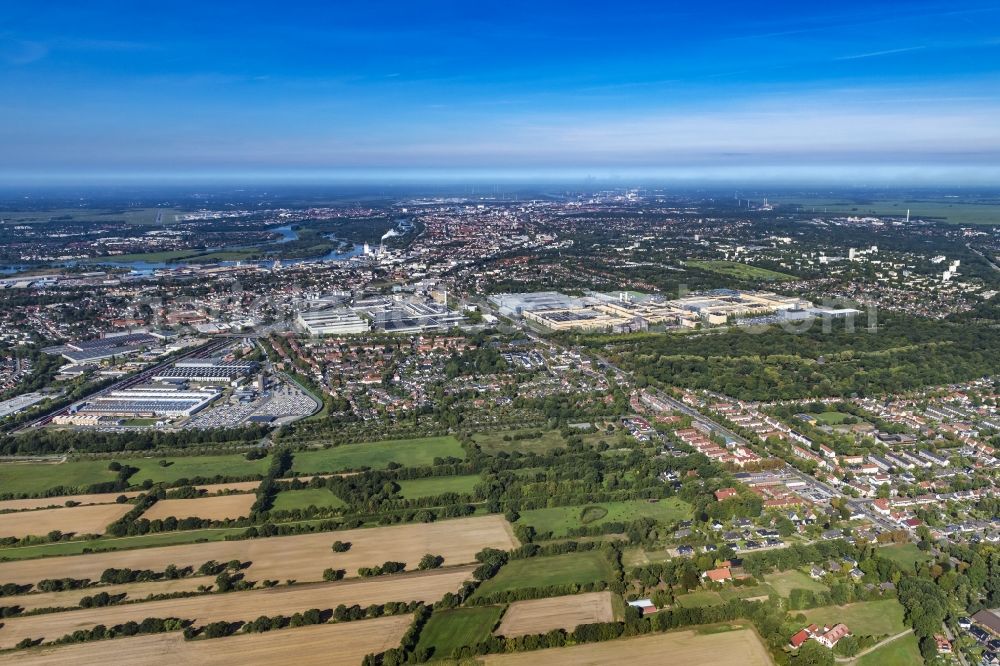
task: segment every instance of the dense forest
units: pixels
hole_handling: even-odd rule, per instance
[[[869,331],[860,321],[852,333],[842,323],[834,323],[827,332],[820,323],[798,334],[775,326],[761,332],[738,329],[717,333],[620,336],[572,336],[571,341],[583,344],[633,372],[640,384],[650,381],[689,388],[713,390],[743,399],[768,400],[831,396],[873,395],[910,390],[929,385],[963,381],[1000,372],[1000,330],[986,325],[945,323],[881,312],[876,331]]]

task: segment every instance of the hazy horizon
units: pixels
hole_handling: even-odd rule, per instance
[[[558,178],[663,178],[675,181],[990,184],[1000,177],[1000,6],[979,0],[916,2],[900,8],[851,1],[827,10],[780,2],[757,8],[738,3],[671,9],[643,2],[619,3],[612,8],[574,4],[375,3],[362,6],[307,4],[292,8],[250,3],[237,9],[183,3],[160,6],[51,2],[44,14],[25,5],[0,8],[0,144],[5,148],[0,177],[20,183],[238,179],[395,181]]]

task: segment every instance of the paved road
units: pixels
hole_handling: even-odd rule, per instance
[[[988,258],[984,253],[977,249],[972,247],[967,242],[966,247],[979,256],[992,268],[996,271],[1000,271],[1000,267]]]

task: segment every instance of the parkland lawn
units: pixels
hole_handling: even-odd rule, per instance
[[[912,633],[883,646],[860,658],[855,662],[855,666],[910,666],[924,663],[919,648],[918,640]]]
[[[472,494],[475,487],[481,480],[478,475],[465,475],[461,476],[445,476],[399,481],[400,489],[399,494],[407,499],[438,496],[447,493]]]
[[[855,635],[894,635],[905,630],[906,626],[903,621],[904,609],[895,598],[855,603],[842,606],[828,606],[796,612],[806,615],[807,622],[832,626],[838,623],[845,623]]]
[[[610,522],[627,522],[646,517],[663,524],[669,524],[691,517],[691,506],[677,498],[667,498],[654,502],[639,500],[597,503],[584,506],[572,506],[527,510],[522,513],[518,522],[534,527],[538,533],[552,532],[554,536],[565,536],[569,529],[585,526],[595,526]]]
[[[908,571],[912,571],[914,564],[924,562],[930,560],[931,556],[927,553],[919,549],[915,544],[908,543],[898,545],[886,546],[879,548],[877,552],[878,555],[892,560]]]
[[[765,576],[765,581],[781,596],[786,598],[790,596],[791,590],[796,589],[803,589],[815,592],[825,592],[830,591],[828,587],[820,582],[813,579],[808,575],[798,570],[793,569],[773,574],[769,574]]]
[[[697,260],[687,260],[684,265],[740,279],[752,280],[777,281],[794,280],[795,276],[737,262],[718,260],[701,261]]]
[[[275,498],[272,509],[276,511],[288,511],[296,509],[303,509],[313,506],[324,508],[328,507],[337,508],[346,506],[345,502],[334,494],[327,488],[310,488],[306,489],[282,491]]]
[[[417,652],[427,648],[433,649],[432,659],[448,659],[454,649],[484,641],[490,637],[494,627],[499,622],[503,606],[484,606],[482,607],[469,607],[435,611],[421,632]]]
[[[559,430],[546,430],[542,428],[534,428],[534,429],[478,433],[473,436],[475,443],[479,445],[484,453],[495,454],[502,451],[509,452],[518,451],[528,453],[545,453],[553,449],[567,446],[566,442],[561,435]],[[513,439],[520,435],[533,435],[541,432],[541,437],[526,439]],[[510,437],[509,441],[503,438]]]
[[[228,455],[188,456],[120,459],[123,464],[128,464],[139,469],[128,481],[135,486],[148,479],[155,483],[164,482],[173,483],[181,479],[191,479],[197,477],[211,479],[217,476],[227,477],[264,476],[272,460],[270,456],[258,460],[248,461],[242,453]],[[166,460],[167,466],[160,465],[162,460]]]
[[[777,591],[768,584],[749,587],[740,587],[730,586],[718,591],[706,590],[700,590],[675,597],[675,602],[679,607],[692,608],[719,605],[735,599],[747,599],[761,597],[769,597]]]
[[[9,493],[16,496],[24,494],[33,495],[62,486],[72,495],[75,491],[82,491],[92,484],[114,481],[118,476],[108,469],[109,461],[87,461],[57,463],[0,463],[0,493]]]
[[[435,457],[446,457],[465,458],[465,453],[457,439],[451,436],[442,436],[413,439],[392,440],[358,444],[348,444],[322,449],[294,452],[292,470],[301,474],[313,474],[339,472],[364,468],[383,469],[392,461],[406,467],[431,465]]]
[[[511,561],[500,569],[497,575],[481,584],[473,598],[481,598],[494,593],[527,588],[590,583],[600,581],[611,581],[614,575],[611,565],[599,551],[578,552],[546,557],[536,557]]]

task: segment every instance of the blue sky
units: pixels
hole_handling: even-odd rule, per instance
[[[7,178],[65,178],[255,174],[263,176],[445,174],[661,174],[689,178],[762,174],[986,181],[1000,177],[1000,6],[995,2],[712,3],[370,2],[12,2],[0,5],[0,172]]]

